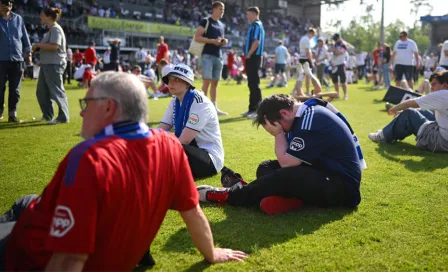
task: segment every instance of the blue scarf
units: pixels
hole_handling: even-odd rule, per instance
[[[354,146],[357,152],[358,158],[360,164],[361,170],[363,170],[367,168],[366,162],[365,162],[358,138],[351,127],[348,121],[331,103],[318,99],[313,98],[306,101],[300,108],[298,114],[300,118],[304,112],[310,107],[314,106],[319,105],[329,110],[333,113],[337,115],[347,126],[352,134]],[[292,137],[292,133],[291,135],[288,135],[288,143],[289,143]]]
[[[187,122],[190,114],[190,109],[194,100],[195,96],[197,93],[197,91],[193,89],[189,89],[185,94],[182,103],[182,105],[180,105],[180,101],[177,97],[174,104],[173,115],[174,132],[176,136],[176,137],[180,137],[184,128],[185,128]]]

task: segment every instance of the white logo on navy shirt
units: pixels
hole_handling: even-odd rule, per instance
[[[50,232],[50,236],[56,237],[58,238],[62,237],[69,231],[73,228],[75,222],[71,211],[68,207],[60,205],[56,207],[55,212],[53,219],[53,223]]]
[[[298,137],[294,137],[290,144],[290,149],[297,152],[303,150],[305,147],[305,143],[303,139]]]

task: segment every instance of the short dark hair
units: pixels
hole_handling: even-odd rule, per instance
[[[245,11],[249,12],[253,12],[257,14],[255,15],[259,15],[260,13],[260,9],[256,6],[252,6],[254,7],[250,7]]]
[[[216,1],[212,3],[212,9],[218,8],[219,7],[223,7],[223,8],[225,7],[224,3],[219,1]]]
[[[400,34],[400,36],[403,35],[407,37],[408,35],[407,31],[401,31]]]
[[[272,123],[277,122],[282,119],[280,112],[283,109],[292,111],[295,101],[292,97],[286,94],[275,94],[265,98],[260,104],[257,110],[257,117],[253,121],[253,125],[258,127],[261,125],[265,125],[267,120]]]
[[[59,8],[55,8],[49,7],[51,8],[46,8],[41,11],[46,15],[44,16],[51,17],[55,22],[58,21],[60,19],[62,12],[63,11]]]
[[[316,32],[314,28],[309,28],[307,32],[307,33],[311,33],[315,34]]]
[[[438,71],[440,72],[435,72],[430,76],[429,80],[430,82],[434,79],[437,79],[440,84],[448,84],[448,71]]]

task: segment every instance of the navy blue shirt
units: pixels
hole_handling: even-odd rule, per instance
[[[110,44],[111,50],[110,56],[110,60],[112,63],[116,63],[118,59],[119,61],[120,55],[120,43],[118,44],[112,44],[114,43]]]
[[[29,39],[28,33],[27,33],[23,19],[20,15],[11,12],[10,18],[7,21],[0,17],[0,61],[11,61],[18,62],[24,60],[23,55],[24,52],[31,52],[31,45]]]
[[[251,24],[248,30],[246,40],[244,51],[244,54],[247,56],[254,41],[256,40],[260,41],[257,50],[252,54],[256,56],[260,56],[263,54],[264,50],[264,45],[265,31],[262,23],[259,19]]]
[[[305,111],[300,118],[296,117],[290,133],[286,134],[288,139],[289,145],[288,149],[285,153],[298,159],[304,163],[311,165],[316,168],[329,175],[330,181],[332,176],[341,177],[346,186],[346,190],[354,206],[360,204],[360,192],[361,170],[357,153],[353,140],[353,137],[348,127],[338,116],[322,106],[312,106]]]
[[[206,28],[207,20],[209,21],[209,25],[207,30],[205,33],[204,37],[211,39],[223,38],[224,36],[224,25],[220,20],[216,21],[211,18],[206,18],[201,20],[200,25],[201,26],[205,29]],[[202,54],[206,54],[211,55],[218,57],[221,57],[221,51],[220,47],[213,44],[205,44]]]

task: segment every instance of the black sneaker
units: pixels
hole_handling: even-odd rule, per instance
[[[20,123],[23,121],[21,120],[20,120],[16,117],[12,116],[14,117],[9,117],[8,119],[8,123]]]
[[[240,174],[235,172],[232,170],[226,167],[224,167],[221,171],[222,174],[221,179],[221,183],[224,188],[229,188],[238,183],[238,182],[242,182],[243,185],[247,184],[242,178]]]

